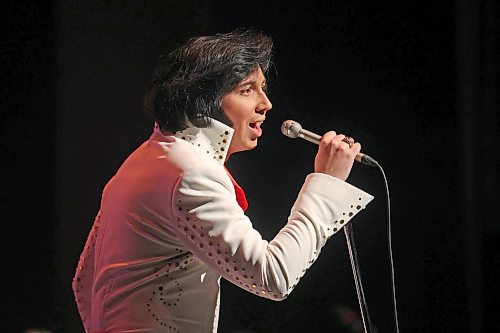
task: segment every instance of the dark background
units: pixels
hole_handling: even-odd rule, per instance
[[[0,322],[2,332],[22,332],[30,328],[44,328],[54,333],[83,332],[71,291],[71,281],[79,255],[98,208],[101,190],[128,154],[151,135],[152,120],[141,106],[157,57],[195,35],[229,31],[239,27],[259,28],[275,40],[275,65],[269,74],[270,96],[274,106],[264,126],[264,135],[255,151],[233,156],[227,165],[246,191],[250,206],[248,213],[268,240],[281,228],[305,175],[312,171],[316,146],[304,141],[292,141],[279,133],[282,120],[295,119],[306,128],[321,134],[331,129],[349,134],[364,145],[362,150],[380,162],[388,179],[391,200],[393,253],[400,332],[499,332],[497,272],[500,228],[497,210],[499,199],[498,28],[495,0],[425,1],[193,1],[43,1],[39,2],[5,1],[2,12],[2,109],[0,115],[2,158],[3,302],[8,311]],[[329,241],[322,254],[286,301],[272,302],[255,297],[223,281],[220,332],[361,332],[342,322],[344,310],[360,313],[344,236],[340,232]],[[378,332],[395,332],[388,251],[387,203],[382,175],[377,169],[356,164],[348,181],[374,195],[376,199],[353,222],[365,293],[372,323]]]

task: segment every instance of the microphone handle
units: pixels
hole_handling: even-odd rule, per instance
[[[320,144],[321,136],[320,136],[317,134],[304,129],[301,129],[298,134],[298,138],[299,137],[313,143],[318,145]]]
[[[298,134],[298,138],[299,137],[306,140],[310,142],[318,145],[320,144],[321,136],[315,133],[309,131],[305,129],[301,129]],[[365,154],[361,153],[358,153],[355,158],[356,161],[365,165],[372,166],[378,166],[378,162],[369,156]]]

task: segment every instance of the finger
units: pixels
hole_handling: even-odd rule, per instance
[[[361,150],[361,144],[358,142],[354,143],[354,144],[351,149],[354,153],[358,154]]]
[[[344,137],[340,140],[345,144],[349,147],[350,150],[352,148],[355,142],[353,138],[349,136],[344,135]]]
[[[334,131],[329,131],[322,136],[321,141],[326,142],[331,142],[336,136],[336,132]]]
[[[343,134],[339,134],[335,137],[335,141],[337,141],[341,142],[346,136]]]

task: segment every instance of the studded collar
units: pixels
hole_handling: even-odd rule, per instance
[[[197,147],[203,152],[211,156],[222,165],[225,163],[226,157],[234,130],[230,127],[212,118],[212,126],[204,128],[199,128],[192,125],[185,129],[174,133],[163,133],[156,122],[154,126],[154,133],[159,136],[164,138],[173,136],[186,141]]]

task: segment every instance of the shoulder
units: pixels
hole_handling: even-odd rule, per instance
[[[216,162],[211,151],[210,150],[191,142],[175,137],[171,137],[171,139],[167,141],[156,141],[152,143],[152,147],[154,158],[160,162],[168,164],[184,172],[192,169],[213,168],[218,169],[223,167],[220,163]]]

